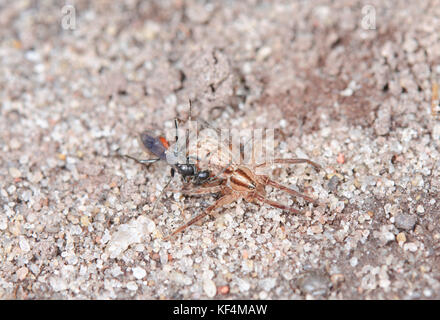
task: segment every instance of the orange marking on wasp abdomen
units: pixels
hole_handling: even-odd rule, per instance
[[[164,137],[160,136],[159,139],[163,146],[167,149],[169,148],[169,144],[168,142]]]

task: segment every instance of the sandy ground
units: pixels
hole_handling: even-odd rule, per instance
[[[440,1],[302,1],[92,1],[71,1],[74,7],[65,7],[65,1],[19,1],[0,1],[0,298],[5,299],[408,299],[440,299],[440,173],[439,166],[440,120],[431,109],[432,93],[440,79]],[[154,213],[151,207],[167,180],[170,168],[163,162],[144,167],[130,160],[113,156],[118,152],[143,156],[136,135],[147,128],[159,132],[172,127],[174,117],[187,118],[189,97],[194,101],[194,115],[220,128],[275,128],[276,153],[282,157],[308,157],[325,167],[319,173],[308,166],[281,166],[270,172],[273,179],[320,200],[315,206],[267,188],[270,197],[301,210],[304,215],[294,215],[268,206],[239,201],[222,208],[218,217],[206,219],[167,242],[161,238],[215,201],[216,195],[191,197],[167,191]]]

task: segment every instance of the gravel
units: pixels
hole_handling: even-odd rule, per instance
[[[300,281],[300,286],[303,291],[307,294],[309,294],[313,296],[321,296],[326,294],[330,286],[330,283],[329,279],[325,275],[317,273],[312,272],[312,273],[305,275]]]
[[[217,289],[215,283],[210,279],[205,279],[203,282],[203,289],[206,295],[210,298],[214,297],[216,295]]]
[[[363,26],[365,2],[357,0],[280,1],[262,2],[253,0],[225,2],[192,1],[75,1],[76,26],[66,25],[60,1],[10,1],[0,9],[0,202],[0,299],[431,299],[440,299],[440,266],[438,262],[440,231],[440,126],[432,91],[440,81],[440,7],[431,2],[420,3],[369,1],[376,14],[376,27]],[[192,119],[204,119],[217,128],[274,128],[276,156],[287,158],[305,156],[323,165],[319,173],[308,165],[276,166],[267,172],[275,181],[318,199],[314,205],[267,187],[267,197],[301,210],[299,216],[259,203],[235,202],[167,241],[163,238],[190,218],[202,212],[217,199],[217,195],[186,196],[178,192],[182,185],[178,176],[161,195],[171,170],[164,161],[144,166],[118,155],[127,154],[144,159],[152,156],[143,152],[136,137],[145,129],[174,138],[174,117],[178,117],[182,125],[188,117],[188,98],[193,100]],[[161,196],[157,206],[153,211],[153,203]]]
[[[414,227],[417,221],[417,217],[415,215],[402,213],[400,214],[398,214],[395,218],[395,226],[400,229],[403,230],[412,230]]]

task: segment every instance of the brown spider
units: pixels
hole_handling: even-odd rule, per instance
[[[210,182],[206,182],[197,188],[185,188],[179,191],[187,195],[198,195],[212,193],[220,193],[221,197],[216,202],[210,206],[202,213],[198,215],[168,235],[164,240],[168,240],[174,235],[181,232],[204,217],[211,214],[217,209],[242,198],[247,201],[256,203],[261,202],[280,209],[289,211],[296,214],[300,214],[300,211],[266,198],[265,186],[269,185],[278,189],[311,202],[316,202],[312,198],[282,185],[272,180],[266,175],[259,175],[255,173],[255,168],[263,167],[272,164],[272,163],[262,163],[262,164],[247,166],[242,165],[234,166],[229,166],[220,173],[217,178]],[[275,159],[273,163],[285,164],[309,163],[319,170],[321,166],[311,160],[305,159]]]

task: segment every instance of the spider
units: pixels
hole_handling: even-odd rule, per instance
[[[301,212],[293,208],[267,198],[266,195],[265,187],[269,185],[280,190],[314,203],[314,199],[310,197],[280,184],[272,180],[266,175],[259,175],[255,173],[255,168],[263,167],[272,164],[272,163],[263,163],[261,164],[248,166],[240,165],[232,167],[227,167],[220,176],[212,181],[208,181],[202,184],[197,188],[183,188],[180,192],[187,195],[199,195],[213,193],[219,193],[220,197],[216,202],[207,208],[207,209],[178,228],[164,239],[168,240],[173,236],[183,231],[188,227],[208,215],[213,214],[215,210],[240,199],[241,198],[248,202],[259,203],[264,203],[277,208],[288,211],[295,214],[300,214]],[[317,170],[321,169],[320,165],[310,160],[296,158],[298,159],[275,159],[273,163],[282,164],[290,164],[307,163],[313,165]]]
[[[268,185],[310,202],[316,201],[312,198],[271,180],[269,176],[262,174],[257,174],[256,170],[273,164],[291,164],[308,163],[318,170],[322,169],[320,165],[308,159],[297,158],[285,159],[274,159],[273,161],[256,164],[255,157],[255,148],[252,148],[251,159],[251,163],[247,165],[242,164],[243,156],[243,149],[240,149],[240,158],[232,153],[232,145],[227,146],[218,141],[219,134],[218,130],[214,129],[214,136],[211,135],[212,131],[205,135],[201,131],[197,138],[195,150],[189,149],[188,156],[196,159],[197,166],[209,168],[209,172],[210,176],[197,186],[193,184],[186,184],[182,190],[173,190],[188,195],[200,195],[214,193],[220,194],[220,198],[203,212],[187,222],[167,236],[164,240],[168,240],[173,236],[181,232],[196,222],[208,215],[212,214],[218,209],[241,198],[248,202],[259,203],[264,203],[277,208],[288,211],[299,215],[300,211],[267,198],[265,188]]]

